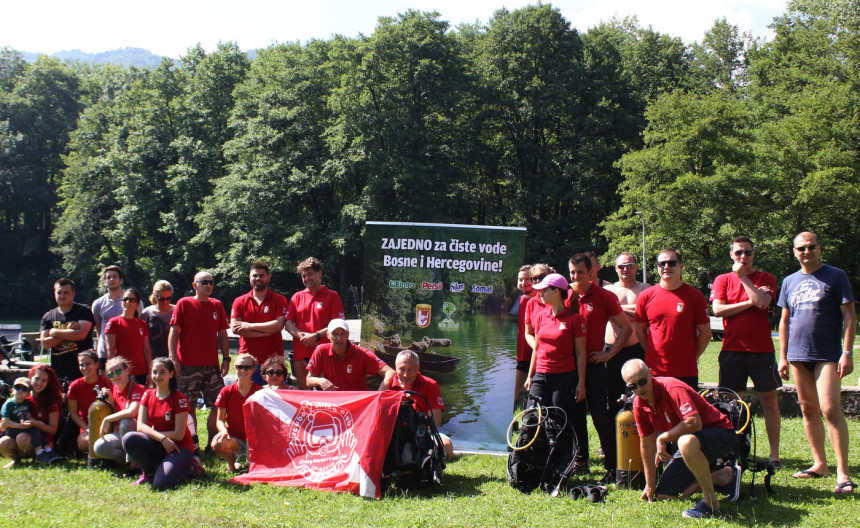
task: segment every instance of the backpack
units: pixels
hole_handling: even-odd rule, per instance
[[[396,421],[383,466],[381,484],[382,493],[393,487],[403,490],[413,490],[441,483],[446,461],[442,440],[436,427],[433,417],[415,410],[413,405],[416,398],[421,398],[425,403],[425,409],[432,409],[424,395],[407,389],[399,407]]]
[[[576,438],[564,410],[556,406],[547,407],[540,404],[539,400],[530,395],[528,399],[529,407],[515,418],[508,430],[508,442],[510,453],[507,461],[506,472],[508,483],[515,489],[524,493],[528,493],[539,487],[544,491],[557,495],[560,486],[567,480],[574,465]],[[519,434],[514,445],[509,441],[514,424],[521,418],[522,422],[519,428]]]
[[[737,444],[726,458],[716,462],[718,467],[730,466],[736,464],[744,471],[750,471],[753,475],[750,487],[750,495],[753,495],[753,490],[755,479],[755,473],[765,471],[764,483],[768,493],[775,493],[771,485],[771,479],[775,472],[770,462],[756,458],[755,429],[755,424],[748,404],[741,399],[739,395],[730,389],[718,387],[714,389],[706,389],[700,392],[706,401],[715,407],[729,419],[737,435]]]

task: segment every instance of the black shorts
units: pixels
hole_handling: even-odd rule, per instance
[[[516,370],[528,373],[530,365],[530,360],[526,360],[522,361],[516,361]]]
[[[680,449],[678,450],[665,468],[657,484],[656,494],[667,496],[675,496],[680,494],[696,480],[694,476],[687,467],[681,455]],[[737,444],[737,435],[733,429],[713,428],[705,428],[692,434],[697,437],[708,461],[712,464],[718,459],[726,457]]]
[[[752,379],[755,390],[759,392],[767,392],[772,391],[782,386],[782,381],[778,373],[774,353],[738,352],[722,350],[719,356],[719,385],[739,392],[746,390],[748,377]]]

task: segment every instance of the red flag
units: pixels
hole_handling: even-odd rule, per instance
[[[250,470],[247,474],[234,477],[231,482],[246,484],[258,482],[287,486],[297,486],[328,491],[348,491],[366,497],[380,497],[380,481],[383,465],[402,397],[403,391],[370,392],[365,391],[324,392],[320,391],[279,391],[263,389],[250,396],[243,406],[249,451]]]

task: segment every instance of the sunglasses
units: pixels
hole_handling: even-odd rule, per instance
[[[628,390],[634,391],[638,388],[644,387],[647,384],[648,380],[648,376],[646,376],[633,383],[625,385]]]
[[[136,299],[132,297],[122,298],[122,302],[131,303],[136,303],[138,302],[137,299]]]
[[[746,249],[742,250],[738,250],[734,251],[734,255],[739,257],[742,255],[748,256],[752,256],[754,251],[750,249]]]
[[[635,263],[628,263],[626,264],[617,264],[616,267],[622,270],[631,269],[637,266],[636,265]]]
[[[545,275],[543,275],[539,276],[531,277],[531,282],[535,283],[539,283],[541,281],[545,278]]]
[[[14,385],[13,389],[18,391],[22,391],[29,392],[30,390],[30,388],[26,386],[22,385]]]
[[[169,302],[172,300],[172,296],[162,297],[160,296],[157,298],[158,302]]]
[[[797,247],[793,248],[800,253],[803,253],[807,251],[807,250],[811,252],[817,249],[819,245],[815,244],[811,244],[807,246]]]
[[[111,379],[118,376],[122,373],[123,369],[123,367],[112,372],[107,373],[107,377]]]
[[[673,267],[677,266],[679,260],[673,259],[672,260],[660,261],[657,262],[657,266],[660,268],[663,268],[667,266],[669,267]]]
[[[254,370],[255,366],[251,365],[236,365],[236,369],[239,371],[250,371]]]
[[[268,376],[274,376],[281,377],[285,376],[286,372],[283,370],[276,370],[270,369],[264,372],[264,374]]]
[[[214,280],[202,280],[200,281],[195,281],[198,285],[209,286],[213,286],[214,284]]]

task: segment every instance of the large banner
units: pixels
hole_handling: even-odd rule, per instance
[[[519,267],[524,263],[525,228],[437,224],[367,222],[365,234],[365,261],[362,300],[362,344],[393,367],[395,354],[407,347],[419,353],[422,374],[433,378],[439,383],[446,409],[442,431],[451,436],[457,449],[504,450],[504,432],[512,416],[517,320],[509,314],[517,299],[516,278]]]
[[[287,486],[296,486],[329,491],[351,492],[366,497],[380,497],[380,481],[385,457],[403,395],[403,391],[367,392],[280,391],[263,389],[250,396],[243,407],[248,439],[250,468],[248,473],[234,478],[230,481],[241,484],[266,483]]]

